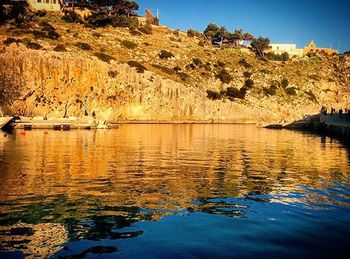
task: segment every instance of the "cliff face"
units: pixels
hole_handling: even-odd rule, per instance
[[[174,57],[166,60],[157,59],[158,55],[156,43],[153,50],[141,49],[131,50],[123,48],[107,49],[107,53],[114,56],[114,60],[106,62],[93,55],[78,51],[72,47],[64,52],[53,51],[51,45],[56,43],[39,41],[44,46],[44,50],[31,50],[22,43],[0,44],[0,74],[3,87],[10,89],[14,87],[21,92],[10,105],[3,100],[2,105],[4,112],[32,116],[60,117],[65,114],[69,116],[83,116],[86,110],[90,116],[94,111],[99,119],[111,121],[151,121],[190,122],[287,122],[299,119],[304,115],[318,112],[322,105],[345,107],[350,104],[348,94],[349,72],[348,59],[334,61],[335,58],[324,61],[318,59],[312,60],[305,59],[280,63],[257,60],[254,55],[237,50],[218,50],[211,47],[199,47],[194,40],[181,35],[175,47],[164,39],[160,42],[174,53]],[[242,72],[250,72],[254,86],[249,88],[244,99],[228,98],[224,94],[217,98],[208,98],[207,90],[224,93],[228,87],[241,88],[246,79]],[[231,82],[223,83],[216,77],[220,70],[228,71],[232,78]],[[198,55],[201,59],[201,63],[208,65],[205,69],[199,65],[190,68],[186,66]],[[179,66],[184,73],[164,73],[164,67],[169,68]],[[144,39],[126,35],[123,30],[119,34],[141,45]],[[141,71],[134,65],[127,64],[127,60],[136,60],[146,66]],[[250,63],[249,67],[238,65],[243,59]],[[221,60],[226,63],[222,69],[214,63]],[[286,77],[288,84],[282,87],[280,81]],[[157,41],[158,39],[146,38],[147,42]],[[186,75],[185,79],[178,79],[182,75]]]

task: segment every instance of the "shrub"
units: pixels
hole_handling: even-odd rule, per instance
[[[142,34],[142,33],[135,29],[130,29],[129,27],[129,33],[134,36],[141,36]]]
[[[129,27],[130,25],[130,18],[126,16],[122,15],[116,15],[112,17],[111,21],[111,25],[114,27]]]
[[[232,78],[232,76],[224,69],[222,69],[216,76],[216,78],[220,79],[220,80],[222,83],[226,83],[227,84],[231,82]]]
[[[151,35],[152,33],[152,26],[148,24],[145,25],[140,27],[139,26],[139,31],[147,35]]]
[[[283,78],[281,82],[281,85],[284,89],[288,87],[289,83],[288,79],[284,78]]]
[[[90,51],[92,50],[92,48],[88,43],[82,42],[78,42],[74,45],[76,46],[83,50]]]
[[[112,20],[111,19],[108,15],[107,13],[103,12],[95,12],[86,18],[87,24],[91,27],[103,27],[111,24]]]
[[[98,52],[94,53],[94,55],[95,56],[100,59],[100,60],[109,64],[111,64],[109,63],[113,60],[115,60],[115,58],[107,54],[101,52]]]
[[[27,48],[33,49],[37,50],[42,49],[42,46],[39,44],[35,42],[33,42],[29,40],[25,40],[24,43]]]
[[[198,58],[193,58],[193,63],[197,66],[198,66],[202,65],[202,61]]]
[[[288,61],[289,59],[289,54],[286,52],[285,52],[281,54],[276,54],[272,52],[267,52],[269,53],[266,53],[265,57],[270,60],[279,61]]]
[[[208,62],[202,67],[207,71],[211,71],[212,69],[212,68],[209,62]]]
[[[277,86],[273,84],[268,88],[263,88],[263,93],[264,91],[265,95],[271,96],[276,94]]]
[[[227,64],[225,62],[219,61],[218,61],[216,65],[218,67],[223,67]]]
[[[121,43],[122,46],[129,49],[135,49],[137,46],[137,44],[131,41],[127,40],[123,40]]]
[[[212,90],[208,90],[206,91],[207,95],[207,99],[208,98],[212,100],[220,100],[222,97],[220,93]]]
[[[252,75],[253,74],[247,71],[246,70],[243,74],[244,77],[246,78],[250,78]]]
[[[92,35],[93,36],[97,38],[99,38],[103,37],[103,35],[97,32],[93,32]]]
[[[175,30],[174,29],[173,34],[178,37],[180,36],[180,32],[178,28],[177,30]]]
[[[182,70],[179,66],[177,66],[172,69],[177,73]]]
[[[74,11],[70,10],[66,11],[65,12],[61,19],[66,22],[69,23],[82,23],[82,17]]]
[[[187,32],[187,36],[190,37],[197,37],[201,36],[201,33],[198,31],[193,29],[189,29]]]
[[[23,42],[21,39],[17,39],[10,37],[8,38],[2,42],[7,46],[11,45],[13,43],[18,43],[16,44]]]
[[[247,91],[245,87],[243,87],[240,89],[239,90],[233,87],[228,87],[226,93],[226,94],[229,98],[231,100],[235,98],[240,99],[244,99]]]
[[[245,80],[244,86],[249,89],[253,87],[254,85],[254,81],[252,79],[249,79]]]
[[[147,70],[147,68],[141,64],[135,61],[128,61],[127,64],[131,67],[133,67],[137,69],[135,70],[139,73],[144,73],[145,70]]]
[[[42,27],[40,31],[38,30],[33,30],[32,33],[33,34],[35,38],[46,38],[56,40],[60,37],[60,35],[52,25],[46,22],[43,22],[41,25]]]
[[[188,64],[184,67],[188,70],[193,70],[197,67],[192,63]]]
[[[113,70],[110,70],[108,73],[109,77],[114,78],[116,78],[118,74],[118,72]]]
[[[170,75],[175,74],[175,70],[167,67],[155,64],[152,64],[152,66],[158,69],[159,69],[163,72]]]
[[[297,94],[297,88],[293,87],[289,87],[285,89],[286,94],[294,96]]]
[[[130,30],[137,30],[139,26],[139,22],[137,18],[131,17],[129,20],[129,26],[128,26]]]
[[[251,68],[252,66],[243,58],[239,60],[241,61],[237,62],[244,67],[247,68]]]
[[[59,44],[52,50],[59,52],[63,52],[67,51],[65,45],[61,44]]]
[[[159,57],[162,59],[168,59],[174,57],[174,55],[172,53],[165,50],[161,50],[161,54],[160,52]]]

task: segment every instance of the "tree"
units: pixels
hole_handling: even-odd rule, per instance
[[[269,48],[270,40],[271,39],[267,38],[260,37],[258,38],[253,38],[251,44],[251,46],[253,50],[258,56],[262,56],[264,55],[264,51],[268,49]]]
[[[247,41],[251,41],[253,38],[253,36],[249,33],[244,33],[243,36],[243,40]]]
[[[212,23],[210,23],[206,28],[203,33],[204,33],[204,34],[207,38],[212,39],[216,36],[220,29],[216,24]]]
[[[230,43],[232,43],[237,46],[239,45],[239,42],[243,40],[243,30],[241,29],[236,29],[233,33],[229,33],[229,37],[228,39]]]

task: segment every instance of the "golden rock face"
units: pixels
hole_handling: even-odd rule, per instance
[[[174,34],[169,28],[155,27],[153,35],[132,36],[126,29],[104,28],[93,31],[77,24],[68,25],[52,18],[49,22],[61,35],[59,42],[66,45],[66,52],[55,52],[54,48],[58,42],[46,39],[29,38],[42,45],[43,50],[32,50],[27,48],[24,43],[14,43],[7,45],[3,43],[7,38],[15,37],[23,41],[27,40],[28,34],[23,35],[7,30],[5,26],[0,26],[0,64],[2,68],[0,82],[8,88],[20,89],[20,95],[10,106],[2,101],[1,106],[6,113],[34,116],[62,117],[66,109],[68,116],[83,116],[86,110],[90,116],[94,111],[98,119],[112,121],[215,122],[264,122],[290,122],[300,119],[307,114],[317,113],[323,105],[328,107],[335,106],[344,108],[349,105],[348,88],[350,80],[349,67],[349,57],[330,56],[326,57],[296,58],[284,63],[269,61],[261,61],[246,49],[217,49],[210,46],[198,47],[198,39],[187,37],[185,33]],[[231,99],[225,96],[219,100],[212,100],[207,97],[207,90],[224,93],[229,87],[239,89],[244,85],[246,78],[244,72],[250,74],[254,84],[248,91],[244,100]],[[222,83],[217,76],[224,69],[232,78],[229,83]],[[172,53],[174,57],[167,59],[160,58],[159,54],[163,49]],[[77,47],[78,43],[90,44],[92,50],[88,51]],[[281,86],[282,79],[287,79],[289,83],[286,88]],[[124,46],[126,42],[131,42],[135,48],[131,49]],[[134,64],[140,64],[147,70],[140,71]],[[101,60],[101,55],[107,55],[112,60]]]

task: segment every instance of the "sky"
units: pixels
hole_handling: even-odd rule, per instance
[[[146,8],[150,9],[155,16],[157,8],[159,11],[161,24],[174,29],[186,30],[190,28],[196,29],[202,32],[209,23],[213,22],[220,26],[225,26],[230,31],[239,28],[256,36],[269,37],[272,43],[296,43],[298,48],[302,48],[309,43],[310,39],[314,39],[317,46],[322,47],[331,47],[341,52],[350,51],[350,0],[275,0],[158,0],[135,0],[140,6],[139,14],[143,15]]]

